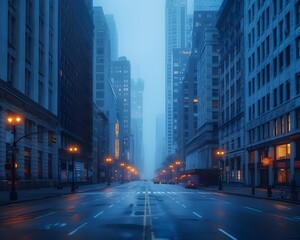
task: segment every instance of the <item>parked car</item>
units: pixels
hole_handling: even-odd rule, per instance
[[[160,182],[161,181],[157,178],[154,178],[153,180],[154,184],[159,184]]]
[[[171,184],[175,184],[175,181],[171,180],[167,183]]]
[[[197,186],[196,182],[192,181],[188,181],[185,187],[188,188],[193,188],[193,189],[197,188]]]

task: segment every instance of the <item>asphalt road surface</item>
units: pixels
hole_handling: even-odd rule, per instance
[[[137,240],[198,239],[300,239],[300,206],[282,202],[231,195],[221,193],[200,191],[199,189],[186,189],[180,185],[156,184],[145,180],[128,183],[98,191],[71,194],[66,196],[0,206],[0,240],[16,239],[21,240],[41,239],[45,240],[72,239],[96,239],[100,240],[129,239]]]

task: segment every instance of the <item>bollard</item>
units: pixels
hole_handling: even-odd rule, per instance
[[[267,195],[268,197],[272,197],[272,192],[271,188],[273,187],[269,186],[267,190]]]
[[[219,182],[219,191],[222,191],[223,189],[222,182]]]
[[[255,188],[256,187],[252,186],[252,195],[255,195]]]

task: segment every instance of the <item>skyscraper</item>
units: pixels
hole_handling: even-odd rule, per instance
[[[144,83],[143,79],[137,79],[137,81],[133,81],[131,87],[132,85],[131,96],[131,113],[132,111],[131,117],[132,121],[131,126],[133,139],[132,144],[133,142],[133,149],[131,150],[132,154],[133,162],[134,166],[140,171],[144,172],[144,167],[143,144],[143,109]]]
[[[84,0],[78,1],[67,0],[63,1],[58,1],[59,13],[58,13],[60,25],[58,37],[59,45],[59,99],[58,108],[60,124],[60,137],[61,139],[59,153],[59,159],[63,174],[63,176],[71,178],[73,172],[70,164],[71,158],[67,150],[69,145],[74,144],[78,145],[80,151],[75,161],[76,173],[76,181],[82,180],[93,165],[92,158],[92,135],[93,113],[93,56],[93,8],[91,0]]]
[[[166,0],[165,17],[166,17],[165,24],[166,38],[165,42],[166,46],[165,62],[166,66],[165,77],[165,102],[166,124],[166,128],[167,154],[175,153],[175,148],[173,130],[174,130],[173,117],[173,85],[172,72],[173,68],[172,64],[173,58],[173,49],[178,48],[186,48],[186,37],[187,15],[187,0]]]
[[[117,97],[118,116],[119,122],[119,130],[120,152],[120,160],[128,161],[132,161],[130,154],[131,122],[131,70],[130,61],[125,58],[127,57],[121,57],[116,61],[112,61],[111,72],[113,86]]]
[[[114,144],[115,136],[115,123],[118,121],[117,116],[117,102],[116,95],[113,88],[111,78],[111,36],[110,31],[103,12],[102,7],[94,7],[94,23],[95,27],[94,32],[94,56],[93,62],[94,66],[93,71],[93,100],[96,105],[106,117],[108,120],[108,130],[107,149],[101,149],[105,155],[113,156],[115,148]]]
[[[113,61],[118,60],[118,34],[116,24],[113,15],[105,15],[106,19],[109,29],[110,36],[111,48],[111,58]]]
[[[240,0],[232,1],[224,0],[219,12],[217,24],[220,35],[220,52],[219,56],[220,66],[219,95],[220,102],[219,105],[219,148],[224,151],[225,155],[220,160],[220,167],[222,170],[222,176],[224,181],[243,182],[245,178],[244,172],[245,156],[245,147],[244,143],[245,135],[245,129],[244,125],[245,117],[245,69],[245,50],[244,38],[245,36],[243,24],[244,16],[244,1]]]

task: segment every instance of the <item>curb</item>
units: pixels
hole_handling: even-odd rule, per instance
[[[111,187],[119,186],[117,185],[111,185],[109,186],[104,186],[101,188],[98,187],[98,188],[89,189],[85,190],[81,190],[73,192],[61,193],[55,193],[51,195],[44,196],[36,198],[31,198],[20,200],[14,201],[0,202],[0,206],[2,206],[14,204],[25,202],[35,201],[39,200],[52,198],[65,196],[68,195],[74,194],[78,193],[91,192],[104,189]]]

